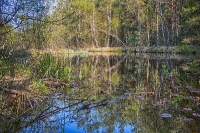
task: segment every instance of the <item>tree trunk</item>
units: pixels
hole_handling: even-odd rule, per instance
[[[160,20],[162,32],[163,39],[165,46],[167,44],[166,41],[165,35],[164,24],[163,18],[162,7],[162,0],[160,2]]]
[[[137,34],[138,39],[138,43],[137,43],[140,47],[141,43],[141,24],[140,11],[141,10],[138,4],[137,11],[137,15],[138,13],[137,18],[137,22],[138,20],[137,24],[138,36]]]
[[[146,82],[149,83],[149,72],[150,74],[149,70],[150,72],[149,67],[150,67],[149,58],[147,62],[146,73],[147,71],[146,76]]]
[[[171,45],[174,46],[175,42],[175,33],[176,19],[175,9],[176,7],[176,2],[173,0],[171,0]]]
[[[160,2],[156,1],[156,46],[159,46],[159,16],[158,11],[159,13],[159,3]]]
[[[2,15],[3,5],[4,0],[0,0],[0,25],[2,25],[3,21]]]
[[[110,43],[110,36],[111,32],[110,34],[111,30],[111,2],[109,2],[107,6],[107,47],[109,47]]]
[[[3,8],[3,1],[5,0],[0,0],[0,34],[2,33],[1,28],[2,28],[4,24],[2,23],[4,23],[3,20],[2,12]],[[0,47],[2,45],[1,40],[2,42],[2,36],[0,35],[0,44],[1,42]]]
[[[149,19],[148,15],[146,16],[147,20],[146,20],[146,25],[147,25],[147,46],[150,46],[150,19]],[[148,13],[147,13],[148,14]]]
[[[178,28],[180,21],[180,16],[178,15],[176,15],[176,38],[178,38],[179,38],[179,26]],[[181,2],[182,1],[178,0],[177,1],[176,8],[177,6],[176,12],[179,13],[181,12]],[[176,39],[175,46],[177,43],[177,39]]]
[[[107,74],[108,78],[107,76],[108,88],[108,94],[111,94],[112,90],[112,69],[110,63],[111,65],[110,56],[107,56],[107,64],[108,64],[107,68],[108,66],[107,71],[108,69],[107,73],[108,72]]]
[[[80,44],[81,36],[81,19],[80,15],[81,13],[79,9],[78,14],[78,20],[77,29],[77,33],[78,33],[76,37],[76,48],[78,48],[78,44]]]
[[[93,47],[96,47],[94,46],[98,47],[98,42],[96,38],[96,34],[95,23],[95,16],[94,18],[95,12],[95,4],[93,4],[93,8],[91,20],[90,22],[91,28],[92,42]]]

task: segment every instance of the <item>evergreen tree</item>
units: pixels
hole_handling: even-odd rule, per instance
[[[187,0],[184,4],[182,8],[181,15],[181,26],[180,24],[181,32],[181,40],[183,43],[196,45],[200,45],[200,13],[200,2],[197,0]]]

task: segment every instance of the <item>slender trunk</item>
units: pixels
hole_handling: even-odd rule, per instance
[[[176,21],[176,13],[175,15],[176,2],[173,0],[171,0],[171,41],[172,47],[175,43],[175,29],[176,23],[175,25]]]
[[[109,47],[110,43],[110,36],[111,32],[110,34],[111,30],[111,2],[109,2],[107,6],[107,47]]]
[[[179,38],[179,26],[178,28],[180,20],[180,17],[177,13],[176,18],[176,38]],[[177,8],[176,12],[178,13],[181,12],[181,1],[179,0],[177,0]],[[177,44],[177,40],[176,39],[175,46]]]
[[[81,33],[81,21],[80,14],[81,14],[79,10],[78,16],[78,20],[77,29],[78,35],[76,37],[76,49],[78,46],[79,43],[80,45]]]
[[[170,39],[170,35],[168,26],[166,26],[167,37],[166,44],[167,42],[167,46],[169,46]]]
[[[160,2],[156,1],[156,46],[159,46],[159,16],[158,11],[159,13],[159,3]]]
[[[149,18],[148,15],[146,16],[147,17],[146,24],[147,25],[147,46],[150,46],[150,19]],[[148,13],[147,13],[148,14]]]
[[[4,0],[0,0],[0,25],[4,24],[3,23],[3,15],[2,17],[3,4]]]
[[[159,94],[159,74],[158,69],[159,71],[159,66],[158,61],[156,61],[156,65],[155,76],[155,91],[156,95],[155,93],[156,99],[157,100],[159,100],[159,96],[158,98]]]
[[[1,29],[3,26],[4,25],[2,13],[3,7],[3,1],[5,0],[0,0],[0,33],[1,35],[2,30],[1,32]],[[0,45],[2,45],[1,40],[2,42],[2,36],[0,35],[0,42],[1,44]]]
[[[91,70],[93,70],[92,74],[93,84],[93,92],[97,92],[95,91],[96,87],[96,79],[94,78],[97,78],[97,74],[96,73],[98,61],[98,56],[94,57],[93,61],[95,61],[94,65],[92,66],[95,67]]]
[[[95,6],[94,4],[93,15],[93,29],[94,37],[94,41],[97,48],[98,46],[98,42],[96,38],[96,34],[95,25],[95,16],[94,18],[95,12]]]
[[[162,0],[160,2],[160,17],[161,15],[160,19],[161,26],[163,39],[165,46],[167,44],[166,41],[165,35],[164,26],[163,16],[162,15],[163,15],[162,12]]]
[[[110,94],[112,89],[112,84],[111,73],[110,60],[110,56],[107,56],[108,66],[108,86],[109,84],[108,94]]]
[[[91,27],[91,31],[92,41],[92,46],[94,49],[95,46],[94,35],[92,22],[90,22]]]
[[[137,10],[138,17],[137,15],[138,19],[137,17],[138,22],[137,23],[138,37],[138,44],[140,47],[141,43],[141,26],[140,13],[140,9],[139,4],[137,9],[138,11]]]
[[[34,48],[36,47],[36,32],[35,25],[35,21],[33,18],[33,39],[31,43]],[[35,17],[34,12],[32,13],[34,19],[34,17]]]
[[[94,48],[95,46],[98,47],[98,42],[96,38],[96,34],[95,25],[95,15],[94,17],[95,13],[95,4],[93,4],[93,8],[91,22],[90,21],[91,26],[91,30],[92,40],[92,44]]]
[[[146,77],[146,82],[149,83],[149,69],[150,65],[149,60],[148,58],[146,71],[147,72]]]

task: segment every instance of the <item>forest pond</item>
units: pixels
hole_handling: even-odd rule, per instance
[[[195,133],[200,132],[200,67],[199,62],[195,61],[199,58],[185,56],[171,55],[165,54],[161,55],[141,54],[134,54],[128,55],[124,54],[116,55],[97,54],[84,56],[62,57],[56,57],[49,54],[44,54],[34,58],[29,57],[25,58],[14,58],[12,62],[5,60],[1,60],[1,86],[15,86],[15,90],[21,90],[20,86],[26,86],[27,90],[23,95],[18,96],[5,93],[1,95],[0,105],[2,105],[0,121],[0,132],[38,133],[124,133],[170,133],[174,132],[179,133]],[[13,77],[13,81],[6,81],[5,75],[9,75]],[[2,103],[4,99],[8,100],[6,104]]]

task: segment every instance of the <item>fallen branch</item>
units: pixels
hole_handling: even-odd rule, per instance
[[[10,94],[14,94],[23,95],[31,95],[29,93],[17,90],[9,89],[0,87],[0,91],[4,91]]]

